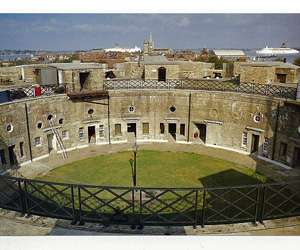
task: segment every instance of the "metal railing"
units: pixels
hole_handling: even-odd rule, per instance
[[[121,187],[87,185],[59,183],[4,176],[0,176],[0,207],[6,209],[17,211],[29,215],[33,214],[49,217],[68,219],[74,223],[95,222],[105,224],[120,224],[138,226],[142,227],[148,225],[181,225],[203,226],[211,224],[218,224],[244,222],[263,222],[263,220],[296,216],[300,216],[300,182],[274,183],[240,186],[209,188],[165,188]]]
[[[12,87],[6,90],[7,94],[7,100],[12,101],[25,98],[30,98],[44,96],[50,96],[56,94],[60,94],[65,93],[65,89],[63,86],[51,85],[44,85],[40,86],[40,91],[36,91],[34,86],[24,86]]]
[[[193,79],[175,79],[163,81],[153,80],[129,79],[114,79],[110,80],[104,80],[104,90],[127,89],[161,89],[172,90],[176,89],[199,90],[231,92],[236,92],[253,94],[289,99],[296,99],[297,92],[297,88],[292,87],[288,87],[270,84],[239,83],[232,81],[211,80]]]

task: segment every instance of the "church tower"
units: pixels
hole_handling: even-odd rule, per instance
[[[153,53],[154,43],[152,38],[152,34],[150,31],[149,40],[146,40],[144,41],[143,52],[144,55],[151,55]]]

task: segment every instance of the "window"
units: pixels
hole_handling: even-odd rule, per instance
[[[286,83],[286,76],[288,75],[284,74],[276,74],[276,75],[278,82],[282,83]]]
[[[62,133],[62,139],[68,139],[69,137],[69,132],[67,130],[63,130]]]
[[[62,118],[59,119],[59,124],[63,124],[64,119]]]
[[[247,141],[248,143],[247,137],[248,133],[247,132],[243,132],[242,137],[242,147],[247,147]]]
[[[7,123],[6,129],[8,133],[9,131],[9,133],[13,131],[13,126],[10,122],[8,125]]]
[[[285,160],[287,153],[287,143],[280,142],[282,143],[280,143],[279,156],[280,158],[285,161]]]
[[[128,109],[129,112],[131,113],[135,112],[135,107],[133,106],[129,106]]]
[[[104,125],[99,125],[99,137],[104,137]]]
[[[160,134],[164,134],[165,132],[165,127],[164,123],[160,123]]]
[[[180,135],[186,136],[185,135],[185,124],[180,124]]]
[[[19,146],[20,148],[20,156],[21,158],[24,157],[24,142],[20,142]]]
[[[0,151],[0,160],[1,164],[4,164],[2,165],[7,164],[5,156],[5,152],[2,148]]]
[[[174,106],[172,106],[168,109],[172,112],[175,112],[176,111],[176,107]]]
[[[83,141],[84,137],[84,128],[82,127],[80,128],[79,129],[79,140],[82,141]]]
[[[254,115],[254,122],[259,123],[261,121],[262,115],[261,113],[258,113]]]
[[[37,146],[41,146],[41,137],[38,137],[34,138],[34,145]]]
[[[48,121],[52,120],[53,116],[52,115],[48,115],[47,120],[50,120]]]
[[[122,135],[121,128],[121,124],[115,124],[115,135],[118,136]]]
[[[263,145],[263,152],[264,154],[268,154],[268,149],[270,141],[270,139],[266,137],[265,138]]]
[[[95,112],[94,111],[93,109],[89,109],[88,112],[89,115],[91,115]]]
[[[37,128],[40,129],[41,129],[43,124],[41,123],[43,122],[38,122],[37,124]]]
[[[143,126],[143,134],[149,134],[149,123],[144,123],[142,124]]]

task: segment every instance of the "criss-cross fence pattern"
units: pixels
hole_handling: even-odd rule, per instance
[[[294,216],[300,216],[300,182],[272,183],[242,186],[236,186],[209,188],[164,188],[118,187],[83,185],[58,183],[5,176],[0,176],[0,208],[16,211],[29,215],[33,214],[70,220],[74,223],[95,222],[106,225],[113,224],[120,224],[137,226],[156,225],[182,225],[190,225],[194,226],[201,225],[246,222],[261,222],[267,219],[282,218]]]
[[[19,86],[16,88],[12,88],[8,89],[9,93],[9,99],[12,101],[18,99],[33,97],[37,97],[36,96],[35,86]],[[64,93],[65,91],[63,86],[51,85],[44,85],[40,86],[41,89],[40,94],[37,95],[39,96],[48,96],[56,94]]]
[[[253,94],[269,96],[288,99],[296,99],[297,88],[292,87],[288,87],[270,84],[239,83],[236,83],[232,81],[210,80],[194,79],[172,79],[164,81],[153,80],[129,79],[113,79],[111,80],[104,80],[104,89],[108,90],[121,89],[165,89],[169,90],[176,89],[204,90],[211,91],[220,91],[237,92]]]

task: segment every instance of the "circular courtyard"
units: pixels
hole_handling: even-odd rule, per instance
[[[136,185],[142,187],[175,187],[179,188],[184,187],[206,187],[227,186],[257,184],[268,180],[263,174],[258,172],[253,168],[241,164],[218,158],[202,154],[187,152],[176,152],[148,150],[140,150],[137,152],[136,165],[137,181]],[[74,183],[115,186],[133,186],[134,155],[132,151],[117,152],[94,156],[69,163],[55,168],[46,174],[36,178],[49,181]]]

